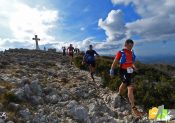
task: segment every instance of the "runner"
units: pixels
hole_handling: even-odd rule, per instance
[[[62,47],[63,52],[63,56],[66,56],[66,47]]]
[[[95,80],[94,79],[95,67],[96,66],[95,57],[94,55],[100,56],[99,55],[94,49],[93,51],[93,46],[91,45],[89,45],[89,50],[87,50],[83,58],[83,60],[82,64],[86,64],[85,63],[88,65],[91,76],[91,77],[93,80],[94,82]]]
[[[129,102],[130,102],[132,109],[132,113],[137,117],[141,117],[142,115],[142,113],[138,111],[135,105],[134,100],[135,102],[134,97],[133,91],[134,89],[133,72],[136,71],[137,71],[137,69],[134,64],[135,60],[135,56],[133,51],[132,50],[134,43],[131,39],[129,39],[125,41],[125,48],[120,51],[118,51],[112,65],[111,64],[110,75],[113,76],[114,74],[114,69],[117,64],[119,64],[119,71],[120,77],[122,82],[119,88],[118,96],[120,96],[122,100],[123,98],[122,96],[124,93],[127,86],[128,94]]]
[[[74,49],[74,48],[71,43],[70,45],[67,49],[67,53],[69,57],[71,64],[72,66],[73,61]]]

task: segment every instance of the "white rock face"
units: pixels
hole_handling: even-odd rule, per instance
[[[89,118],[87,109],[80,105],[78,105],[76,101],[72,101],[68,104],[67,108],[68,106],[68,112],[67,110],[68,115],[72,116],[73,118],[79,121],[86,123],[91,123],[90,119]]]

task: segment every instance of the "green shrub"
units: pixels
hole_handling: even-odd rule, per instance
[[[8,92],[4,94],[4,98],[5,98],[7,102],[19,102],[19,100],[17,96],[13,93],[9,92]]]
[[[84,70],[88,70],[88,67],[86,65],[82,65],[83,57],[84,56],[80,55],[75,57],[74,58],[74,63],[79,69]]]

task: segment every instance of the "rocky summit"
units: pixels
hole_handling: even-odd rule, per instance
[[[96,76],[95,77],[95,82],[92,81],[88,72],[87,71],[83,71],[70,64],[68,57],[62,55],[62,53],[22,49],[10,49],[0,53],[0,112],[6,113],[6,117],[0,116],[0,123],[133,123],[145,123],[149,122],[146,116],[140,119],[134,118],[131,113],[131,109],[128,102],[122,104],[116,93],[112,92],[107,88],[102,88],[101,83],[101,78]]]

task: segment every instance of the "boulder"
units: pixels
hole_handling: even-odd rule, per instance
[[[13,111],[15,112],[19,110],[21,108],[19,104],[12,102],[8,104],[8,108]]]
[[[25,100],[25,96],[24,89],[22,88],[18,88],[15,92],[14,94],[16,95],[18,99],[22,101]]]
[[[22,110],[19,111],[19,116],[23,119],[21,120],[26,121],[30,120],[31,116],[32,117],[31,113],[27,107],[26,109]]]
[[[31,97],[32,93],[32,92],[29,85],[27,84],[25,84],[24,89],[24,94],[26,99],[29,99]]]
[[[76,101],[71,101],[68,105],[68,113],[67,111],[68,115],[72,116],[75,120],[76,120],[80,122],[89,123],[91,123],[90,118],[89,118],[87,109],[80,105],[79,104],[78,106]]]
[[[32,81],[30,85],[30,88],[32,92],[38,96],[41,96],[42,95],[42,91],[41,87],[38,83],[38,80],[34,80],[36,81]]]

